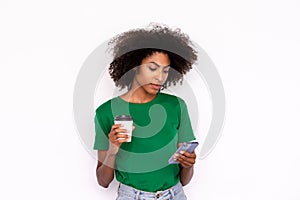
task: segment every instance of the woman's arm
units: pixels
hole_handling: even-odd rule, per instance
[[[114,174],[115,164],[116,154],[117,154],[122,143],[127,141],[128,137],[127,133],[126,135],[127,130],[120,128],[121,124],[114,124],[116,125],[112,125],[111,131],[108,135],[109,141],[109,146],[108,150],[99,150],[98,153],[98,162],[96,170],[97,180],[99,184],[100,185],[105,188],[107,188],[114,178]]]
[[[182,151],[179,155],[178,153],[175,158],[180,164],[180,179],[181,183],[183,186],[188,184],[192,178],[193,177],[194,167],[193,167],[195,163],[196,159],[196,155],[195,152],[190,153]],[[178,144],[179,147],[182,144]]]
[[[107,188],[114,178],[114,172],[115,158],[115,154],[111,153],[108,151],[98,151],[98,163],[96,171],[97,177],[98,182],[102,187]]]
[[[195,162],[196,154],[194,152],[192,153],[185,152],[184,154],[180,156],[181,157],[177,159],[180,163],[180,169],[181,167],[180,175],[180,179],[181,183],[183,186],[188,184],[192,178],[193,177],[194,167],[195,166],[193,166]]]

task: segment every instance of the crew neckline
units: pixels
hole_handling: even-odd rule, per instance
[[[117,100],[118,99],[123,102],[131,105],[147,105],[153,103],[157,100],[160,95],[160,92],[158,92],[156,96],[151,101],[143,103],[137,103],[129,102],[123,99],[119,96],[117,96]]]

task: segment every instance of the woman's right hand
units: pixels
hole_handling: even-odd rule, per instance
[[[108,135],[110,143],[109,146],[109,151],[108,149],[109,154],[114,155],[118,153],[120,147],[123,142],[127,142],[127,139],[130,137],[126,134],[127,130],[125,129],[123,129],[121,124],[113,124],[110,133]]]

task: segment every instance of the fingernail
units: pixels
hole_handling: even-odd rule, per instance
[[[184,151],[180,151],[180,154],[184,154]]]

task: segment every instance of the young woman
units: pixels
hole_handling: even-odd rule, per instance
[[[110,41],[112,47],[114,59],[110,65],[109,70],[110,75],[117,87],[127,88],[127,92],[119,96],[113,98],[99,106],[96,110],[95,121],[96,136],[94,145],[94,149],[98,150],[98,163],[96,171],[98,183],[106,189],[115,177],[120,182],[117,200],[142,199],[169,199],[182,200],[187,199],[181,186],[188,185],[193,175],[193,168],[196,158],[196,153],[181,152],[173,158],[180,164],[168,164],[168,160],[182,143],[195,139],[190,120],[187,107],[183,99],[170,94],[162,93],[161,90],[178,82],[182,83],[183,75],[190,70],[197,57],[196,52],[193,48],[188,36],[177,29],[175,30],[165,26],[156,25],[149,28],[131,30],[117,36]],[[134,123],[134,128],[131,142],[127,142],[128,138],[127,131],[119,124],[114,124],[114,118],[118,115],[131,115]]]

